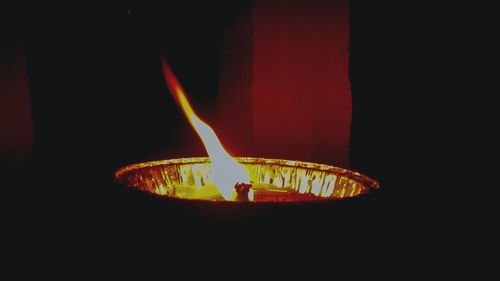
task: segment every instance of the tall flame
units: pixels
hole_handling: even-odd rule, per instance
[[[200,137],[211,160],[211,174],[212,180],[225,200],[229,200],[235,196],[235,191],[234,186],[238,183],[249,183],[249,175],[242,165],[232,158],[230,154],[225,150],[214,131],[209,125],[199,118],[193,109],[187,98],[184,90],[172,71],[166,59],[162,57],[162,69],[167,85],[177,104],[182,110],[192,126]]]

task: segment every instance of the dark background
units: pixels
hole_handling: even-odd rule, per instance
[[[114,241],[116,234],[131,233],[142,238],[154,233],[168,233],[183,241],[193,238],[190,234],[182,235],[168,223],[206,233],[215,225],[225,230],[234,229],[230,236],[237,242],[239,235],[259,235],[263,228],[283,234],[288,231],[296,231],[309,238],[341,232],[342,241],[353,239],[360,242],[351,245],[374,246],[380,250],[396,241],[407,248],[394,251],[414,251],[426,239],[441,239],[442,233],[432,230],[438,225],[446,224],[454,217],[433,212],[438,196],[433,190],[443,181],[434,169],[437,160],[433,155],[446,153],[446,143],[434,133],[440,130],[440,119],[434,119],[434,104],[443,99],[442,89],[435,82],[437,71],[430,66],[429,44],[420,33],[430,31],[429,22],[421,22],[418,15],[425,7],[354,1],[349,2],[351,36],[349,71],[353,99],[350,153],[351,167],[379,180],[382,185],[381,191],[366,197],[316,209],[302,206],[273,213],[273,219],[246,219],[230,222],[200,218],[185,206],[165,207],[163,202],[121,188],[113,184],[109,172],[122,164],[140,160],[168,145],[175,148],[178,144],[172,135],[176,127],[188,126],[169,96],[158,94],[166,89],[159,71],[159,54],[167,53],[179,77],[190,77],[191,81],[181,81],[190,93],[203,92],[207,95],[192,97],[201,112],[206,112],[217,92],[214,82],[219,69],[220,30],[250,3],[246,1],[219,1],[203,4],[187,1],[148,5],[132,1],[116,5],[52,7],[46,6],[14,7],[2,27],[10,26],[2,39],[2,61],[8,61],[22,51],[26,60],[34,133],[33,157],[20,163],[6,162],[2,164],[2,188],[10,220],[21,233],[14,232],[14,237],[26,237],[43,229],[42,241],[82,235],[98,241]],[[189,225],[171,214],[172,209],[182,213],[191,220]],[[195,69],[182,66],[191,64],[205,65]],[[204,45],[195,52],[189,46]],[[335,223],[324,223],[330,219],[335,213]],[[290,214],[303,218],[295,222]],[[144,93],[139,100],[134,94],[138,92]],[[173,36],[157,36],[162,32]],[[350,243],[329,243],[338,246]],[[439,47],[432,47],[433,51],[440,52]],[[167,130],[165,120],[170,120]]]

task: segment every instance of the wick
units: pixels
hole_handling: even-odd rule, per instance
[[[237,195],[237,200],[240,201],[249,201],[248,194],[251,188],[252,188],[252,184],[238,183],[236,183],[234,187],[236,191]]]

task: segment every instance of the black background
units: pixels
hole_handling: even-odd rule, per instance
[[[441,102],[448,100],[450,73],[439,68],[449,62],[450,50],[436,42],[444,36],[437,26],[444,13],[424,6],[350,1],[351,42],[350,53],[350,72],[353,100],[353,115],[351,153],[352,168],[377,178],[383,184],[380,191],[367,197],[324,206],[275,208],[258,215],[227,221],[203,216],[206,206],[197,206],[202,210],[199,214],[189,206],[176,206],[113,185],[110,171],[124,163],[138,160],[168,143],[176,147],[170,131],[162,130],[167,119],[172,127],[186,125],[179,111],[164,93],[165,86],[159,67],[159,55],[166,52],[181,77],[190,77],[191,81],[181,81],[189,91],[190,87],[209,89],[207,96],[192,97],[199,108],[208,107],[217,90],[215,81],[220,66],[217,60],[223,28],[239,10],[250,4],[244,1],[219,1],[203,4],[188,1],[147,4],[131,1],[117,4],[103,5],[18,7],[6,19],[24,21],[8,33],[5,41],[24,48],[27,57],[35,136],[34,160],[23,165],[2,167],[2,183],[9,231],[13,240],[22,239],[27,249],[42,253],[61,245],[72,245],[62,253],[100,252],[105,244],[112,251],[125,247],[145,248],[166,247],[171,251],[178,248],[184,253],[191,247],[212,251],[220,247],[238,251],[242,242],[260,249],[282,252],[292,249],[317,249],[328,252],[341,248],[377,253],[388,251],[395,258],[418,252],[450,252],[448,226],[461,218],[448,207],[450,199],[443,199],[444,191],[459,187],[451,182],[448,161],[450,144],[441,131],[455,129],[455,122],[445,122]],[[140,100],[134,95],[139,89],[145,93]],[[206,68],[193,68],[189,65],[206,65]],[[143,138],[144,134],[153,134],[154,138]]]

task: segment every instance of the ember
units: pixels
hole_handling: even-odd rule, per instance
[[[254,194],[249,194],[251,187],[252,189],[252,184],[238,183],[237,183],[234,188],[235,188],[237,195],[236,197],[237,201],[249,201],[249,195],[253,195]]]

